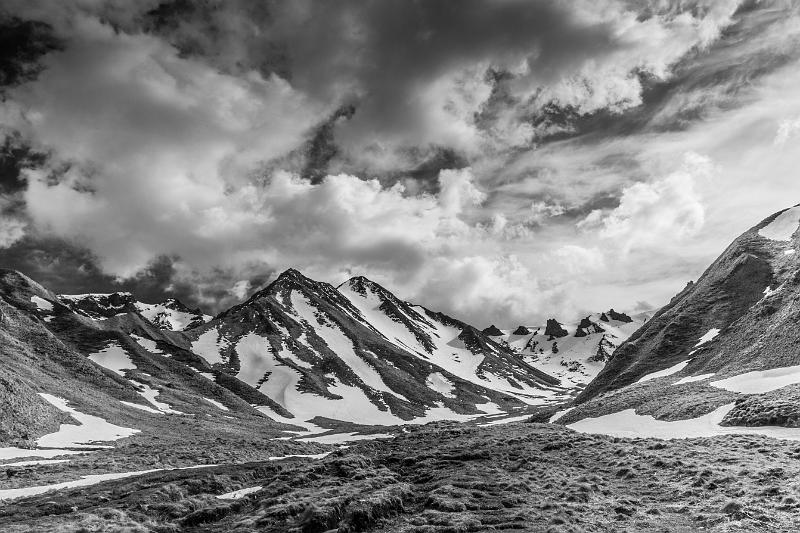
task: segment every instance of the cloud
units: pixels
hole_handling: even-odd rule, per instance
[[[783,147],[786,143],[800,132],[800,117],[793,119],[783,119],[779,125],[773,142],[776,146]]]
[[[618,207],[606,213],[599,210],[592,211],[587,217],[578,223],[580,229],[599,229],[598,235],[602,238],[614,241],[616,246],[627,252],[636,247],[655,247],[680,241],[695,235],[702,229],[705,218],[704,204],[696,189],[696,181],[710,178],[714,164],[706,157],[692,153],[687,153],[681,169],[659,180],[631,185],[623,190]]]
[[[26,223],[22,220],[15,218],[0,215],[0,249],[9,247],[18,241],[22,239],[25,234]]]
[[[56,3],[11,0],[9,12],[49,24],[62,47],[36,56],[37,66],[25,83],[8,89],[0,108],[1,130],[41,156],[23,162],[8,182],[10,212],[0,225],[0,240],[23,266],[41,262],[41,272],[62,284],[70,267],[82,285],[139,287],[149,295],[168,290],[215,310],[235,302],[289,266],[331,283],[364,273],[411,300],[478,322],[528,323],[554,315],[570,320],[577,312],[663,301],[699,272],[740,226],[767,213],[794,191],[795,151],[778,148],[794,132],[790,117],[800,116],[796,102],[797,16],[763,2],[737,11],[738,1],[523,1],[334,2],[108,2],[77,0]]]

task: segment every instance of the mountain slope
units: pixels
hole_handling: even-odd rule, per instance
[[[156,346],[170,347],[174,353],[182,350],[174,344],[182,334],[161,330],[135,312],[119,313],[108,319],[94,319],[74,312],[55,294],[18,272],[0,269],[0,393],[5,405],[0,422],[0,442],[30,444],[43,434],[57,432],[61,423],[75,424],[75,415],[67,415],[66,404],[80,413],[91,413],[98,425],[107,420],[121,427],[158,434],[165,422],[158,419],[166,414],[221,416],[223,411],[261,421],[264,430],[277,427],[241,398],[215,382],[209,366],[200,358],[189,353],[184,361]],[[121,310],[126,306],[112,299],[111,304]],[[145,336],[160,338],[159,342],[152,341]]]
[[[610,361],[593,382],[576,398],[579,407],[563,418],[568,422],[582,417],[611,413],[635,406],[637,414],[654,414],[657,418],[674,419],[696,417],[726,405],[722,425],[800,425],[800,411],[792,401],[783,400],[795,397],[800,379],[800,330],[796,327],[800,313],[800,261],[796,252],[799,245],[800,206],[772,215],[737,238],[705,272],[696,283],[691,283],[615,351]]]
[[[472,327],[451,318],[403,302],[366,278],[354,278],[338,289],[310,279],[290,269],[245,302],[222,313],[205,325],[186,333],[192,340],[191,349],[210,363],[254,387],[282,407],[264,411],[277,419],[310,420],[318,417],[367,424],[395,424],[443,419],[462,419],[542,403],[558,394],[558,380],[537,370]]]

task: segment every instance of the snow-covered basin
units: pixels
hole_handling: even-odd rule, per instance
[[[760,371],[754,371],[715,381],[708,383],[712,386],[739,393],[748,394],[758,394],[767,392],[800,382],[800,365],[795,366],[783,367]]]
[[[636,414],[634,408],[594,418],[587,418],[566,426],[581,433],[601,434],[617,437],[670,439],[708,437],[724,435],[753,434],[788,440],[800,440],[800,428],[790,428],[766,426],[757,427],[721,426],[720,422],[734,408],[734,402],[718,407],[710,413],[696,418],[674,421],[665,421],[657,420],[653,416]]]
[[[61,424],[58,432],[45,435],[36,440],[39,447],[54,448],[81,448],[93,443],[104,441],[112,441],[127,437],[139,432],[141,430],[114,425],[99,417],[82,413],[67,405],[67,400],[45,393],[38,393],[41,397],[63,412],[69,413],[71,417],[78,421],[80,425],[68,424]],[[99,448],[96,444],[90,448]]]

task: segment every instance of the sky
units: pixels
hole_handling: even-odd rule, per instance
[[[800,15],[792,1],[680,0],[384,0],[376,1],[150,0],[4,0],[0,16],[0,266],[18,269],[60,293],[132,291],[144,302],[173,297],[213,313],[239,302],[290,266],[317,280],[337,284],[363,274],[408,300],[482,326],[532,324],[554,316],[566,321],[610,307],[631,312],[660,307],[705,269],[736,236],[778,210],[800,203]]]

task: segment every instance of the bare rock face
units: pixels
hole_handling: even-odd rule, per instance
[[[483,335],[494,336],[499,336],[503,335],[503,332],[498,328],[494,325],[492,325],[482,330]]]
[[[557,320],[553,319],[548,319],[545,329],[544,335],[548,337],[550,341],[554,338],[559,338],[564,337],[568,335],[568,331],[562,327],[562,326]]]
[[[593,333],[603,333],[605,330],[598,324],[590,320],[590,317],[584,317],[581,321],[578,326],[574,335],[576,337],[585,337]]]
[[[512,334],[515,335],[528,335],[532,332],[529,329],[521,325],[519,327],[514,330]]]
[[[624,313],[618,313],[613,308],[609,310],[608,315],[612,321],[613,320],[628,323],[632,322],[634,320],[630,316]]]

